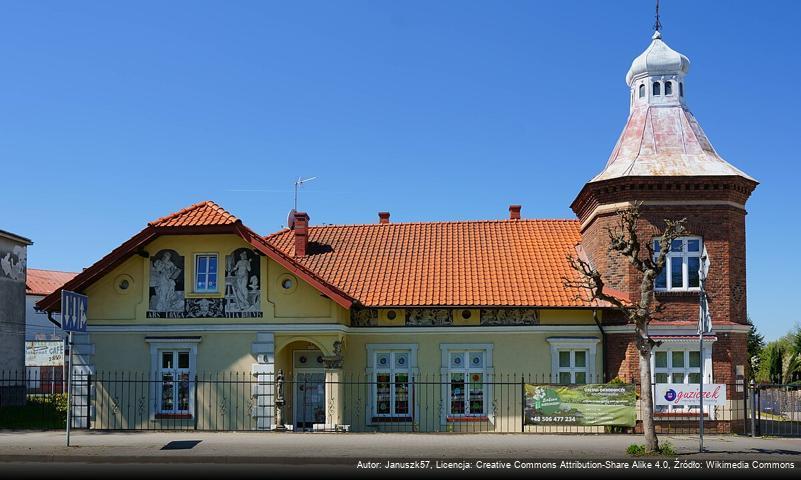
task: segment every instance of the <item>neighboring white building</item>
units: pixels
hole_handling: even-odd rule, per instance
[[[77,273],[35,269],[29,268],[27,272],[26,285],[25,341],[40,340],[56,340],[65,338],[63,331],[55,324],[49,321],[46,314],[35,310],[35,303],[59,288],[74,277]]]
[[[47,318],[47,314],[36,311],[34,307],[37,301],[61,287],[65,283],[74,277],[77,273],[35,269],[28,268],[26,278],[26,296],[25,329],[26,358],[25,369],[28,391],[39,393],[59,393],[64,391],[64,363],[66,349],[64,344],[65,334],[61,328]],[[53,352],[61,352],[54,359]],[[39,352],[39,355],[31,355],[32,352]]]

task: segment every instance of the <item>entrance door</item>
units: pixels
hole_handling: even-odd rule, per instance
[[[325,372],[300,372],[296,373],[295,388],[295,428],[299,430],[308,430],[312,429],[314,424],[324,424],[326,419],[325,410]]]
[[[293,403],[294,429],[299,430],[311,430],[314,424],[325,424],[326,417],[325,406],[325,377],[322,353],[318,350],[301,350],[294,352],[294,365],[295,371],[293,393]]]

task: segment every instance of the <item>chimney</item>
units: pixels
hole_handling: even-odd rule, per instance
[[[390,213],[388,212],[378,212],[379,219],[379,223],[382,224],[386,224],[390,223]]]
[[[521,205],[510,205],[509,208],[509,219],[512,220],[519,220],[521,217]]]
[[[294,215],[294,226],[293,226],[295,241],[295,257],[302,257],[306,255],[306,253],[308,242],[308,225],[309,217],[307,213],[303,212],[296,212]]]

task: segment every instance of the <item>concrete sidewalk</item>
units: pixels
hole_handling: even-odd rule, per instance
[[[357,460],[376,459],[482,459],[489,460],[512,459],[532,460],[549,459],[629,459],[625,452],[628,445],[644,443],[641,435],[548,435],[526,434],[422,434],[368,433],[360,434],[243,432],[239,433],[187,432],[73,432],[71,447],[66,447],[64,433],[54,431],[42,432],[0,431],[0,462],[165,463],[218,463],[294,465],[353,465]],[[698,454],[698,436],[660,436],[660,442],[671,442],[681,459],[761,460],[801,462],[801,438],[755,438],[735,436],[709,436],[705,438],[706,453]],[[161,450],[165,445],[175,441],[200,441],[189,449]]]

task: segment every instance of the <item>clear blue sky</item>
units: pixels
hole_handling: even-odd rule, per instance
[[[292,203],[291,182],[299,175],[319,177],[302,190],[301,206],[317,224],[375,222],[377,210],[390,210],[394,221],[502,218],[510,203],[522,203],[524,217],[572,217],[569,205],[584,182],[601,170],[627,118],[629,94],[623,78],[630,63],[649,43],[653,18],[652,0],[604,1],[218,1],[67,2],[26,0],[0,3],[0,155],[3,174],[1,228],[32,238],[29,267],[79,271],[143,228],[146,222],[200,200],[213,199],[264,234],[281,228]],[[797,219],[801,96],[795,86],[801,76],[798,50],[801,1],[662,1],[665,42],[690,58],[693,66],[686,82],[688,103],[721,155],[762,182],[748,204],[748,291],[750,315],[769,339],[782,335],[797,321],[797,262],[790,248],[801,235]]]

